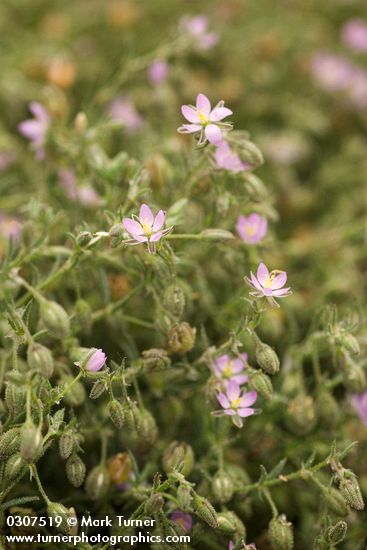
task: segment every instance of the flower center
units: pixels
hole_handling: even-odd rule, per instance
[[[231,404],[233,408],[237,409],[240,403],[240,397],[238,397],[238,398],[232,401]]]
[[[274,278],[278,275],[282,273],[282,271],[280,270],[274,270],[272,271],[271,271],[263,286],[265,287],[263,288],[271,288]]]
[[[228,363],[226,367],[225,367],[223,371],[224,377],[229,378],[231,377],[232,373],[232,367],[231,363]]]
[[[197,111],[200,123],[204,125],[208,123],[208,116],[202,112],[201,111]]]
[[[141,223],[143,229],[146,236],[150,236],[152,234],[151,227],[146,223]]]
[[[255,228],[252,226],[248,226],[246,229],[246,231],[249,236],[253,236],[255,232]]]

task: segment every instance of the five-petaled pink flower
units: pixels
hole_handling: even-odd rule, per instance
[[[189,105],[182,105],[181,110],[183,115],[191,124],[184,124],[177,129],[181,133],[195,133],[200,132],[199,144],[203,144],[207,141],[213,144],[219,145],[223,138],[222,132],[232,128],[231,124],[220,122],[226,117],[232,114],[232,111],[224,106],[224,101],[220,101],[212,110],[210,101],[205,95],[200,93],[197,97],[196,102],[196,107]]]
[[[247,353],[242,353],[240,358],[232,358],[227,354],[220,356],[215,359],[214,367],[213,368],[215,376],[223,381],[225,387],[227,388],[230,381],[233,380],[240,385],[245,383],[248,381],[248,377],[245,371],[248,357]]]
[[[150,82],[155,85],[161,84],[163,82],[167,79],[169,69],[168,64],[165,60],[160,59],[156,59],[149,65],[148,70],[148,77]]]
[[[236,173],[242,172],[248,170],[251,166],[247,163],[242,161],[238,155],[232,150],[227,142],[223,141],[224,142],[219,143],[215,152],[215,158],[216,166],[221,169],[227,170],[231,172]]]
[[[358,18],[354,18],[346,22],[342,29],[342,34],[341,34],[343,42],[348,46],[358,51],[363,52],[367,52],[367,23],[363,20]]]
[[[273,302],[272,298],[278,298],[285,297],[291,294],[290,287],[283,288],[287,280],[287,275],[285,271],[273,270],[270,272],[264,263],[260,263],[257,270],[257,278],[251,271],[251,278],[245,277],[246,282],[256,291],[254,292],[250,292],[251,295],[258,298],[264,296],[268,298]]]
[[[240,215],[237,221],[236,228],[238,233],[240,237],[245,243],[250,244],[255,244],[263,239],[267,232],[267,220],[258,214],[256,213],[252,213],[247,217]]]
[[[191,515],[185,513],[180,510],[176,510],[172,512],[171,516],[171,520],[175,523],[179,525],[182,529],[184,533],[188,533],[191,529],[193,523]]]
[[[123,218],[123,227],[129,232],[133,239],[124,242],[127,244],[137,244],[145,241],[148,245],[148,251],[151,253],[155,252],[155,243],[159,241],[164,236],[168,234],[172,229],[172,227],[162,229],[164,225],[166,213],[161,209],[155,217],[147,204],[142,204],[140,210],[139,217],[133,215],[132,218]]]
[[[44,145],[46,140],[46,136],[50,126],[50,118],[46,109],[38,102],[31,102],[29,108],[34,117],[33,119],[28,119],[23,121],[18,125],[18,129],[21,134],[30,140],[32,146],[36,152],[36,158],[39,160],[43,160],[44,156]]]
[[[255,391],[246,392],[241,394],[241,389],[238,383],[234,380],[230,380],[227,388],[226,393],[220,392],[217,396],[218,401],[224,410],[224,414],[232,416],[236,426],[241,427],[243,426],[241,419],[255,414],[255,409],[251,407],[255,402],[257,398],[257,392]]]
[[[204,14],[201,14],[191,17],[186,16],[182,17],[179,23],[179,30],[184,33],[190,36],[190,38],[194,41],[194,45],[199,49],[205,50],[213,47],[219,42],[219,36],[217,33],[208,31],[209,23],[208,17]]]

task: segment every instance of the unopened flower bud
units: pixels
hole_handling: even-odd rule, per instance
[[[177,500],[181,511],[186,512],[190,510],[191,502],[192,501],[191,492],[190,488],[186,485],[179,485],[178,489],[177,490]]]
[[[27,464],[26,462],[20,453],[16,453],[10,457],[6,464],[5,469],[4,475],[7,480],[12,480],[16,478],[16,477]]]
[[[89,396],[92,399],[96,399],[102,395],[106,390],[107,388],[106,381],[102,379],[98,379],[100,380],[95,381],[90,391]]]
[[[153,493],[147,500],[144,507],[144,511],[146,515],[150,516],[162,510],[164,502],[163,496],[157,493]]]
[[[193,501],[193,506],[195,514],[207,524],[214,529],[218,527],[218,523],[217,514],[214,508],[209,501],[205,498],[195,494]]]
[[[112,226],[109,231],[109,235],[114,238],[120,238],[121,236],[121,240],[124,236],[124,228],[122,224],[121,223],[117,223]]]
[[[316,424],[316,418],[313,397],[300,394],[289,403],[287,411],[288,415],[287,423],[289,427],[294,433],[302,435],[302,434],[311,432]]]
[[[124,484],[128,479],[132,471],[132,464],[131,459],[129,454],[125,452],[119,453],[111,457],[108,461],[108,472],[110,481],[116,485]]]
[[[171,166],[165,157],[159,154],[155,154],[148,158],[145,163],[145,167],[150,177],[152,186],[156,188],[162,187],[165,183],[172,175],[172,168]]]
[[[81,247],[84,247],[88,245],[91,241],[93,237],[92,233],[88,231],[81,231],[77,236],[76,240],[77,244]]]
[[[108,408],[110,417],[114,425],[119,429],[123,428],[125,416],[124,415],[124,408],[122,404],[116,399],[114,399],[109,402]]]
[[[87,128],[88,124],[88,120],[86,114],[83,112],[78,112],[74,120],[74,124],[75,130],[79,133],[84,133]]]
[[[165,291],[163,298],[163,304],[168,311],[177,318],[181,317],[184,311],[185,307],[185,295],[181,287],[174,285],[170,285]]]
[[[348,526],[346,522],[341,520],[334,525],[330,527],[327,531],[327,541],[332,544],[338,544],[344,540],[347,530]]]
[[[0,460],[5,460],[14,453],[19,450],[20,446],[20,432],[19,428],[11,428],[0,436]]]
[[[59,440],[59,453],[62,459],[66,460],[71,455],[74,445],[74,440],[75,442],[74,436],[72,430],[69,429],[64,431]]]
[[[279,359],[275,351],[268,345],[263,343],[256,337],[255,357],[257,362],[261,369],[267,373],[272,375],[276,374],[279,370],[280,364]]]
[[[52,502],[48,502],[47,513],[50,518],[55,519],[58,517],[62,517],[62,523],[56,528],[60,531],[68,535],[70,528],[67,521],[69,517],[70,513],[68,509],[60,503]],[[57,525],[56,521],[54,525]]]
[[[272,544],[275,550],[292,550],[294,546],[293,528],[292,523],[288,522],[285,515],[280,515],[272,519],[269,525],[269,537]]]
[[[80,367],[90,372],[97,372],[102,369],[106,362],[107,358],[105,353],[101,349],[93,348],[78,348],[74,352],[76,355],[79,354],[79,358],[76,362]]]
[[[342,494],[336,488],[330,487],[325,489],[323,492],[324,499],[327,506],[331,512],[340,517],[344,517],[348,515],[348,508]]]
[[[86,480],[85,486],[86,492],[88,496],[91,500],[100,500],[107,493],[110,484],[109,477],[107,469],[103,466],[95,466],[89,473]]]
[[[344,478],[340,480],[339,489],[348,505],[352,508],[359,511],[364,509],[364,503],[359,484],[356,476],[352,475],[348,478]]]
[[[42,345],[38,343],[33,343],[28,347],[27,354],[27,360],[29,365],[31,369],[48,378],[52,377],[53,371],[53,358],[51,353],[49,349]]]
[[[350,357],[346,354],[343,369],[343,381],[346,388],[353,392],[358,393],[362,393],[366,386],[366,376],[364,371],[362,367],[358,364]]]
[[[230,475],[223,471],[220,471],[215,474],[211,486],[213,495],[215,500],[223,504],[231,500],[234,492],[234,486],[233,481]]]
[[[86,471],[86,467],[84,463],[78,455],[74,454],[67,460],[66,465],[66,471],[67,477],[69,481],[74,487],[78,488],[83,484],[85,477]]]
[[[246,530],[243,523],[234,512],[229,511],[223,512],[217,515],[218,525],[218,530],[226,534],[231,535],[236,534],[238,538],[245,538],[246,534]]]
[[[166,450],[163,455],[162,460],[163,469],[167,474],[175,470],[180,467],[183,468],[179,471],[186,477],[190,474],[194,463],[194,454],[191,446],[184,442],[173,441]]]
[[[40,429],[34,425],[34,423],[30,420],[21,426],[20,435],[20,451],[21,455],[25,461],[29,463],[33,462],[35,458],[39,455],[42,449],[43,439],[42,433]]]
[[[195,343],[196,329],[191,327],[188,323],[184,322],[179,324],[174,325],[170,330],[168,334],[168,338],[167,342],[168,350],[172,353],[177,353],[182,354],[186,353],[192,349]]]
[[[268,375],[259,370],[249,370],[248,375],[249,378],[248,383],[250,389],[256,391],[259,395],[267,400],[271,400],[273,393],[273,388],[272,383]]]
[[[70,329],[70,323],[68,315],[62,306],[57,303],[53,301],[47,300],[42,300],[40,307],[40,315],[47,329],[56,337],[61,339],[65,338],[69,335]]]
[[[163,370],[169,367],[171,363],[171,361],[166,351],[162,349],[157,349],[153,348],[142,352],[144,368],[148,371],[152,371]]]
[[[360,352],[360,347],[358,341],[353,335],[348,333],[344,333],[340,338],[340,342],[341,344],[345,349],[347,351],[357,356]]]

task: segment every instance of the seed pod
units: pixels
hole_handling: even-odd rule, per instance
[[[71,454],[74,446],[75,438],[74,440],[74,435],[72,430],[68,429],[69,430],[64,431],[59,440],[59,453],[62,459],[66,460]]]
[[[184,354],[190,351],[194,347],[196,334],[196,329],[191,327],[187,322],[185,322],[178,324],[174,325],[170,330],[168,334],[167,342],[168,352],[175,353]]]
[[[181,472],[186,478],[190,473],[194,463],[194,454],[191,446],[184,442],[173,441],[165,451],[163,455],[162,460],[163,469],[167,474],[175,470],[180,466],[182,466]]]
[[[278,357],[275,351],[268,345],[263,343],[258,339],[256,341],[255,354],[255,358],[258,364],[262,370],[271,375],[276,374],[279,370],[280,366],[280,362]]]
[[[246,538],[246,529],[243,523],[234,512],[228,511],[227,512],[223,512],[217,515],[218,525],[218,530],[226,534],[231,535],[236,534],[238,538]]]
[[[162,510],[164,503],[164,501],[163,496],[157,493],[152,493],[145,503],[144,507],[144,511],[146,515],[151,516]]]
[[[336,488],[330,487],[323,491],[324,500],[329,510],[339,517],[344,517],[348,515],[348,508],[342,494]]]
[[[332,544],[338,544],[344,540],[347,530],[348,526],[346,522],[341,520],[334,525],[330,527],[327,531],[327,541]]]
[[[83,484],[85,477],[86,471],[86,467],[84,463],[78,455],[74,454],[67,460],[66,465],[66,471],[67,477],[69,481],[74,487],[78,488]]]
[[[4,473],[5,477],[8,481],[15,479],[20,472],[27,464],[23,457],[22,457],[20,453],[14,453],[9,459],[6,464]]]
[[[0,436],[0,460],[5,460],[14,453],[18,451],[20,447],[20,432],[19,428],[12,428]]]
[[[338,422],[340,418],[340,408],[337,402],[329,391],[322,388],[318,393],[316,405],[317,416],[322,424],[328,427],[335,426]]]
[[[70,331],[70,324],[68,315],[62,306],[57,303],[53,301],[47,300],[42,300],[40,307],[40,315],[47,329],[56,337],[61,339],[65,338],[69,335]]]
[[[289,403],[287,410],[287,426],[295,433],[301,435],[311,432],[315,426],[317,418],[315,412],[313,397],[300,394]]]
[[[42,345],[37,343],[29,345],[27,352],[27,360],[29,365],[31,369],[48,378],[52,377],[53,371],[53,358],[51,353],[49,349]]]
[[[124,408],[122,404],[116,399],[114,399],[109,402],[108,408],[110,417],[114,425],[119,429],[123,428],[124,422]]]
[[[208,500],[196,494],[195,493],[193,500],[193,506],[194,512],[197,516],[214,529],[218,527],[218,523],[217,514],[214,508]]]
[[[259,370],[253,370],[248,372],[249,379],[248,383],[251,390],[255,390],[259,395],[267,400],[271,400],[272,398],[273,390],[272,383],[270,379],[266,374]]]
[[[5,391],[5,403],[10,414],[13,418],[17,416],[24,410],[26,398],[26,393],[23,388],[20,388],[11,383],[7,383]]]
[[[146,410],[142,410],[139,421],[139,425],[138,429],[139,437],[142,441],[149,444],[149,445],[153,444],[156,440],[158,435],[158,430],[156,422],[152,414]]]
[[[70,528],[67,521],[70,516],[70,511],[60,503],[52,502],[49,501],[47,507],[47,513],[50,518],[56,519],[58,516],[62,518],[62,522],[60,526],[57,527],[58,530],[68,535]]]
[[[340,480],[339,489],[348,505],[352,508],[359,511],[364,509],[364,503],[357,477],[353,475],[348,478],[344,478]]]
[[[128,398],[124,408],[124,415],[125,419],[126,429],[133,433],[137,431],[139,426],[140,422],[141,413],[135,402]]]
[[[116,485],[124,484],[128,479],[132,471],[132,464],[131,459],[129,454],[125,452],[119,453],[113,456],[109,459],[107,464],[109,477],[110,481]]]
[[[26,462],[31,463],[38,457],[42,450],[43,442],[43,438],[42,433],[40,429],[34,425],[33,421],[29,420],[20,428],[20,453],[23,458]]]
[[[343,368],[343,381],[346,388],[353,392],[358,393],[362,393],[366,386],[366,376],[364,371],[360,365],[355,362],[352,358],[347,355],[345,357]]]
[[[169,367],[171,363],[171,361],[166,351],[162,349],[153,349],[147,350],[142,352],[144,368],[148,371],[154,371],[163,370]]]
[[[88,496],[91,500],[99,500],[104,497],[108,490],[110,485],[108,473],[106,467],[100,465],[93,468],[89,473],[86,480],[85,486],[86,492]]]
[[[340,341],[341,345],[345,348],[345,350],[357,356],[360,352],[360,348],[359,344],[357,340],[352,334],[346,333],[341,336]]]
[[[85,334],[89,334],[92,326],[92,313],[90,305],[86,301],[82,299],[78,299],[75,305],[74,316],[72,320],[73,327],[79,332],[79,331]]]
[[[164,293],[163,300],[163,304],[167,311],[179,319],[181,317],[184,311],[185,307],[185,295],[182,289],[178,286],[174,285],[169,285],[166,289]]]
[[[76,240],[77,244],[81,247],[87,246],[89,244],[93,237],[92,233],[88,231],[81,231],[77,236]]]
[[[269,537],[272,544],[275,550],[292,550],[294,546],[294,542],[293,529],[292,523],[288,522],[286,516],[283,514],[273,518],[269,525]]]
[[[66,403],[71,406],[77,407],[83,404],[86,398],[86,391],[83,383],[79,381],[74,382],[68,391],[63,398]],[[63,378],[62,380],[65,384],[69,385],[74,379],[73,377],[68,375]]]
[[[107,388],[105,380],[101,379],[95,381],[90,391],[89,396],[92,399],[96,399],[100,397],[106,390]]]
[[[220,471],[215,474],[211,486],[213,495],[215,500],[223,504],[231,500],[234,492],[234,485],[231,476],[223,471]]]
[[[190,488],[186,485],[179,485],[178,489],[177,490],[177,498],[179,506],[179,509],[183,511],[184,512],[188,512],[190,509],[192,499],[191,495],[191,491]]]

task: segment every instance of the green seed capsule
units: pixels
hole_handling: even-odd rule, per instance
[[[196,494],[194,495],[193,502],[193,506],[195,514],[206,523],[211,527],[215,529],[218,527],[218,521],[217,514],[214,508],[208,500]]]
[[[61,436],[59,442],[59,453],[62,459],[66,460],[71,454],[73,449],[75,440],[74,437],[72,430],[68,429]]]
[[[65,338],[69,335],[70,331],[70,326],[69,317],[64,308],[57,303],[49,300],[42,300],[40,307],[40,315],[46,327],[50,332],[51,334],[60,339]]]
[[[340,491],[332,487],[331,487],[324,490],[323,494],[325,502],[330,511],[336,515],[342,517],[348,516],[348,508],[344,498]]]
[[[31,463],[38,457],[42,450],[43,441],[43,437],[40,429],[34,425],[33,421],[28,421],[21,427],[20,434],[20,453],[23,458],[27,463]]]
[[[10,481],[16,478],[21,471],[27,464],[26,462],[20,453],[16,453],[10,457],[6,464],[4,474],[6,479]]]
[[[196,329],[191,327],[187,322],[185,322],[178,324],[174,325],[170,330],[168,334],[167,345],[169,352],[173,353],[184,354],[190,351],[194,347],[196,335]]]
[[[66,471],[67,477],[69,481],[74,487],[78,488],[83,484],[85,477],[86,471],[86,467],[84,463],[78,455],[74,454],[67,460],[66,465]]]
[[[90,390],[89,397],[92,399],[96,399],[100,397],[106,390],[107,388],[105,380],[101,379],[100,379],[96,381],[95,382]]]
[[[234,492],[234,485],[231,476],[221,470],[214,475],[211,486],[213,495],[215,500],[223,504],[231,500]]]
[[[86,492],[88,496],[91,500],[99,500],[105,496],[110,486],[108,471],[104,466],[95,466],[89,473],[86,480],[85,486]]]
[[[249,386],[251,390],[255,390],[259,395],[267,400],[272,400],[273,390],[272,383],[269,377],[264,373],[259,370],[255,371],[256,370],[249,372]]]
[[[276,374],[279,370],[280,366],[280,362],[278,357],[276,353],[270,346],[259,341],[256,345],[255,352],[255,357],[258,364],[265,372],[271,375]]]
[[[339,486],[340,491],[348,504],[352,508],[360,511],[364,509],[364,503],[363,499],[357,478],[354,476],[347,478],[341,479]]]
[[[27,360],[29,365],[31,369],[48,378],[52,376],[54,368],[53,365],[53,358],[50,350],[41,344],[36,343],[29,346],[27,352]]]
[[[194,454],[191,446],[184,442],[180,442],[174,441],[169,446],[164,453],[162,459],[162,463],[164,471],[168,474],[173,471],[179,467],[182,467],[181,472],[186,478],[190,473],[194,463]]]
[[[330,527],[327,531],[327,539],[329,543],[334,544],[338,544],[344,540],[347,530],[348,526],[346,522],[341,520],[334,525]]]
[[[49,517],[55,520],[59,517],[63,518],[62,519],[61,525],[56,528],[67,535],[70,531],[70,527],[67,520],[70,516],[70,511],[66,507],[59,503],[53,502],[49,502],[47,508],[47,513]],[[57,525],[56,521],[55,523],[56,527]]]
[[[119,429],[123,428],[125,418],[124,411],[124,407],[118,400],[114,399],[109,403],[108,408],[110,417],[114,425]]]
[[[272,519],[269,525],[269,537],[272,544],[275,550],[293,550],[294,544],[293,527],[291,523],[287,521],[286,515],[280,515]]]
[[[20,447],[20,432],[19,428],[12,428],[0,436],[0,460],[5,460],[14,453],[18,451]]]

